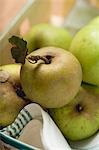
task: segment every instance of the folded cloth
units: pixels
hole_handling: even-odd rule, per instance
[[[68,141],[68,143],[62,134],[59,129],[53,121],[47,112],[46,112],[37,104],[32,103],[24,107],[20,112],[14,123],[13,123],[7,127],[2,130],[0,130],[1,135],[3,134],[13,138],[15,141],[15,139],[17,140],[17,144],[15,144],[15,147],[18,148],[16,145],[21,144],[19,143],[18,142],[18,138],[22,133],[24,128],[31,120],[35,119],[39,120],[42,124],[42,127],[40,133],[42,143],[45,150],[80,150],[99,150],[99,135],[98,133],[91,137],[85,140],[80,141],[76,142]],[[24,150],[31,150],[37,150],[31,146],[32,147],[30,147],[24,143],[23,142]],[[3,140],[3,137],[2,138]],[[11,142],[10,143],[11,145]]]
[[[70,140],[70,143],[71,147],[76,149],[77,150],[99,150],[99,133],[97,133],[91,137],[87,139],[76,142],[71,142]]]
[[[30,104],[28,105],[20,111],[20,112],[14,123],[13,123],[7,127],[2,130],[1,129],[1,134],[2,133],[10,137],[13,137],[14,139],[18,139],[18,138],[21,134],[24,128],[32,119],[36,119],[40,120],[42,124],[42,128],[40,133],[43,146],[45,150],[71,150],[71,149],[69,145],[58,128],[55,124],[51,118],[48,114],[48,113],[43,110],[38,104]],[[28,149],[29,148],[25,149],[28,150]]]

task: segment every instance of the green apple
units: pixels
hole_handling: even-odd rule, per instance
[[[92,20],[90,21],[90,25],[95,25],[96,27],[96,24],[99,28],[99,16],[96,17]]]
[[[34,51],[28,55],[27,56],[25,60],[25,64],[23,64],[21,70],[20,75],[22,87],[25,93],[29,99],[34,100],[32,101],[38,103],[41,105],[48,108],[60,107],[66,104],[71,101],[71,100],[77,93],[79,89],[82,79],[82,72],[81,67],[79,62],[73,54],[61,48],[51,47],[44,47]]]
[[[6,65],[0,66],[0,127],[4,127],[10,124],[14,121],[18,114],[21,109],[27,104],[28,104],[29,101],[26,97],[23,91],[22,92],[22,88],[20,82],[20,71],[21,65],[17,64],[10,64]]]
[[[84,27],[77,33],[72,41],[70,48],[70,52],[71,52],[76,56],[80,63],[82,67],[83,75],[83,81],[88,83],[91,84],[99,86],[99,39],[98,41],[99,37],[99,17],[97,18],[92,21],[87,25]]]
[[[45,22],[45,24],[41,23],[42,24],[38,24],[32,27],[28,33],[24,36],[24,38],[27,42],[27,47],[28,45],[29,52],[33,52],[32,51],[42,47],[50,46],[54,46],[62,48],[68,50],[72,39],[72,37],[69,32],[65,29],[60,27],[56,27],[50,24],[46,24]]]
[[[68,104],[63,107],[59,108],[57,108],[49,109],[49,113],[52,117],[53,119],[56,123],[60,130],[61,130],[63,134],[66,138],[67,139],[74,141],[76,141],[88,138],[89,137],[96,133],[99,129],[99,87],[95,87],[90,85],[82,85],[78,93],[72,101]]]

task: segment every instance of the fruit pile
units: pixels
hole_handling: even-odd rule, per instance
[[[89,137],[98,132],[99,128],[99,40],[99,17],[97,17],[84,27],[73,37],[65,29],[53,26],[49,24],[39,24],[32,27],[29,33],[24,36],[23,39],[16,36],[12,36],[8,41],[13,45],[11,49],[12,56],[17,64],[11,64],[0,67],[0,126],[3,127],[8,125],[12,123],[18,114],[21,109],[26,105],[33,102],[38,104],[42,106],[42,108],[46,108],[48,112],[55,122],[67,140],[68,139],[74,141],[85,139]]]

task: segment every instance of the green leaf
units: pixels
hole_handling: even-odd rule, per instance
[[[26,55],[28,54],[27,43],[26,41],[25,41],[21,38],[17,36],[11,36],[13,37],[9,38],[9,41],[12,45],[11,52],[12,56],[15,60],[16,63],[20,63],[24,64],[25,62]]]

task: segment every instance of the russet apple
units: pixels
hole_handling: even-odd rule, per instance
[[[4,127],[7,126],[13,122],[22,108],[29,103],[29,99],[27,98],[26,97],[22,89],[20,82],[20,71],[21,65],[17,64],[10,64],[6,65],[0,66],[0,127]]]

